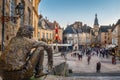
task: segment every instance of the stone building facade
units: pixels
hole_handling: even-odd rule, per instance
[[[68,25],[64,31],[63,34],[63,43],[67,44],[71,44],[72,46],[71,45],[71,50],[78,50],[79,47],[78,42],[78,36],[76,30],[70,25]]]
[[[33,26],[35,30],[33,36],[35,38],[37,38],[37,34],[38,28],[37,29],[38,25],[37,26],[38,22],[38,17],[39,19],[38,14],[38,5],[40,2],[40,0],[5,0],[5,2],[4,7],[5,5],[4,13],[5,11],[4,15],[9,17],[14,16],[12,17],[17,17],[16,13],[15,12],[15,8],[19,3],[23,3],[25,7],[23,8],[25,8],[24,11],[24,15],[23,15],[19,18],[14,21],[15,20],[10,18],[10,21],[5,22],[5,24],[4,29],[5,27],[4,36],[4,45],[6,46],[9,42],[11,38],[15,36],[17,31],[21,24],[22,25],[24,24]],[[3,24],[1,18],[2,20],[1,16],[2,18],[2,14],[1,12],[0,14],[0,21],[1,19],[0,24],[0,33],[2,33],[2,24]],[[3,1],[2,3],[3,0],[0,0],[0,11],[2,12],[3,5]],[[0,47],[1,45],[2,34],[0,36]]]
[[[41,40],[46,42],[50,44],[53,43],[55,43],[55,34],[56,36],[55,31],[56,26],[58,29],[58,34],[59,38],[58,43],[62,43],[63,39],[63,30],[60,26],[56,21],[52,22],[50,22],[46,17],[46,19],[42,17],[44,16],[40,15],[39,18],[38,27],[38,31],[37,36],[38,34],[38,40],[41,41]]]
[[[74,46],[72,46],[73,48],[73,50],[77,50],[85,46],[86,48],[86,46],[90,46],[91,44],[91,27],[90,27],[85,24],[86,25],[82,25],[82,22],[76,22],[72,24],[67,26],[66,29],[65,29],[63,34],[64,38],[62,39],[64,39],[64,43],[70,44]]]
[[[101,46],[106,47],[111,44],[112,44],[112,26],[110,25],[106,26],[100,26],[99,33],[100,31],[100,40]]]
[[[33,2],[32,1],[33,7],[32,6],[33,10],[32,13],[33,11],[32,21],[33,19],[32,24],[32,25],[34,28],[34,32],[33,37],[36,39],[38,39],[37,35],[38,31],[38,22],[39,18],[38,11],[38,5],[39,5],[41,0],[32,0]]]
[[[52,42],[53,38],[53,29],[52,31],[47,23],[47,20],[42,17],[42,15],[39,16],[38,29],[38,33],[37,34],[39,42],[40,41],[44,41],[48,43],[53,43],[53,40]]]
[[[120,50],[120,32],[119,34],[120,30],[120,19],[119,19],[113,28],[112,33],[112,44],[118,46],[118,50]],[[119,53],[120,55],[120,52]]]

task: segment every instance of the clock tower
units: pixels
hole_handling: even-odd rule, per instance
[[[94,28],[94,32],[95,36],[98,36],[99,26],[97,15],[98,14],[95,14],[95,18],[93,28]]]

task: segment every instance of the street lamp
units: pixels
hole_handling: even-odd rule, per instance
[[[7,22],[11,20],[11,19],[15,19],[14,20],[16,23],[16,19],[17,19],[23,15],[24,13],[24,3],[23,2],[18,4],[15,9],[16,16],[17,15],[19,15],[19,17],[7,16],[4,15],[5,11],[5,0],[2,0],[2,15],[1,19],[2,23],[2,38],[1,49],[3,53],[4,49],[4,32],[5,22]]]
[[[5,6],[5,0],[2,0],[2,7],[3,5],[2,10],[2,14],[3,18],[2,23],[2,38],[1,49],[3,53],[4,47],[4,18],[5,8],[4,4]]]
[[[24,13],[24,3],[20,3],[16,6],[15,11],[16,15],[19,15],[20,18]]]

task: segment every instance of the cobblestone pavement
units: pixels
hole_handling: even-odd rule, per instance
[[[96,71],[96,63],[99,61],[101,61],[101,73],[110,72],[110,73],[113,72],[120,72],[120,63],[118,60],[116,65],[114,65],[112,64],[111,59],[112,58],[105,59],[107,58],[100,58],[96,56],[92,56],[91,59],[90,63],[88,66],[87,60],[87,56],[83,56],[83,57],[82,61],[80,61],[76,58],[72,57],[69,55],[67,56],[68,60],[67,58],[67,63],[69,64],[69,68],[73,70],[73,71],[79,73],[77,72],[84,73],[95,73]]]
[[[120,74],[120,61],[117,61],[117,64],[113,65],[111,61],[111,57],[107,58],[100,58],[96,56],[96,55],[91,57],[91,60],[89,65],[88,66],[87,60],[87,56],[83,56],[83,57],[82,61],[79,61],[77,57],[72,57],[70,53],[67,55],[67,60],[66,61],[69,65],[69,68],[72,69],[73,72],[76,73],[96,73],[96,63],[99,61],[101,61],[101,73],[118,73],[119,72]],[[64,57],[62,57],[59,55],[57,56],[55,56],[54,59],[54,66],[61,63],[61,62],[65,62],[65,61]],[[45,66],[46,67],[47,62],[45,57],[44,67]]]
[[[91,60],[89,65],[88,66],[87,60],[87,56],[83,56],[83,57],[82,61],[79,61],[77,57],[72,57],[70,53],[69,55],[68,53],[66,62],[69,64],[69,68],[72,69],[73,73],[78,73],[89,74],[93,74],[92,76],[86,76],[82,75],[84,76],[79,76],[75,75],[70,77],[66,77],[54,76],[49,75],[45,80],[120,80],[120,73],[119,75],[120,71],[120,63],[118,60],[116,65],[113,65],[111,61],[111,57],[107,58],[101,58],[96,56],[96,55],[91,57]],[[54,66],[58,64],[60,64],[60,63],[65,61],[64,57],[59,56],[55,56],[57,57],[54,57]],[[97,76],[95,75],[94,74],[96,74],[96,63],[99,61],[101,61],[101,72],[99,75],[99,72]],[[105,75],[107,76],[101,76],[104,75],[106,73],[110,73],[110,75],[108,74]],[[100,75],[101,73],[103,75]],[[118,75],[115,75],[116,74]]]

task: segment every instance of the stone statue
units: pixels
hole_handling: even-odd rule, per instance
[[[44,50],[46,50],[48,55],[48,68],[49,70],[52,69],[53,64],[53,60],[52,47],[51,47],[44,42],[42,42],[31,39],[33,32],[34,29],[31,26],[25,25],[21,27],[20,27],[15,37],[13,37],[10,41],[10,42],[3,52],[0,57],[0,70],[2,70],[2,76],[4,80],[26,80],[30,78],[30,77],[34,75],[36,78],[46,75],[46,73],[43,73],[43,64],[44,54]]]

